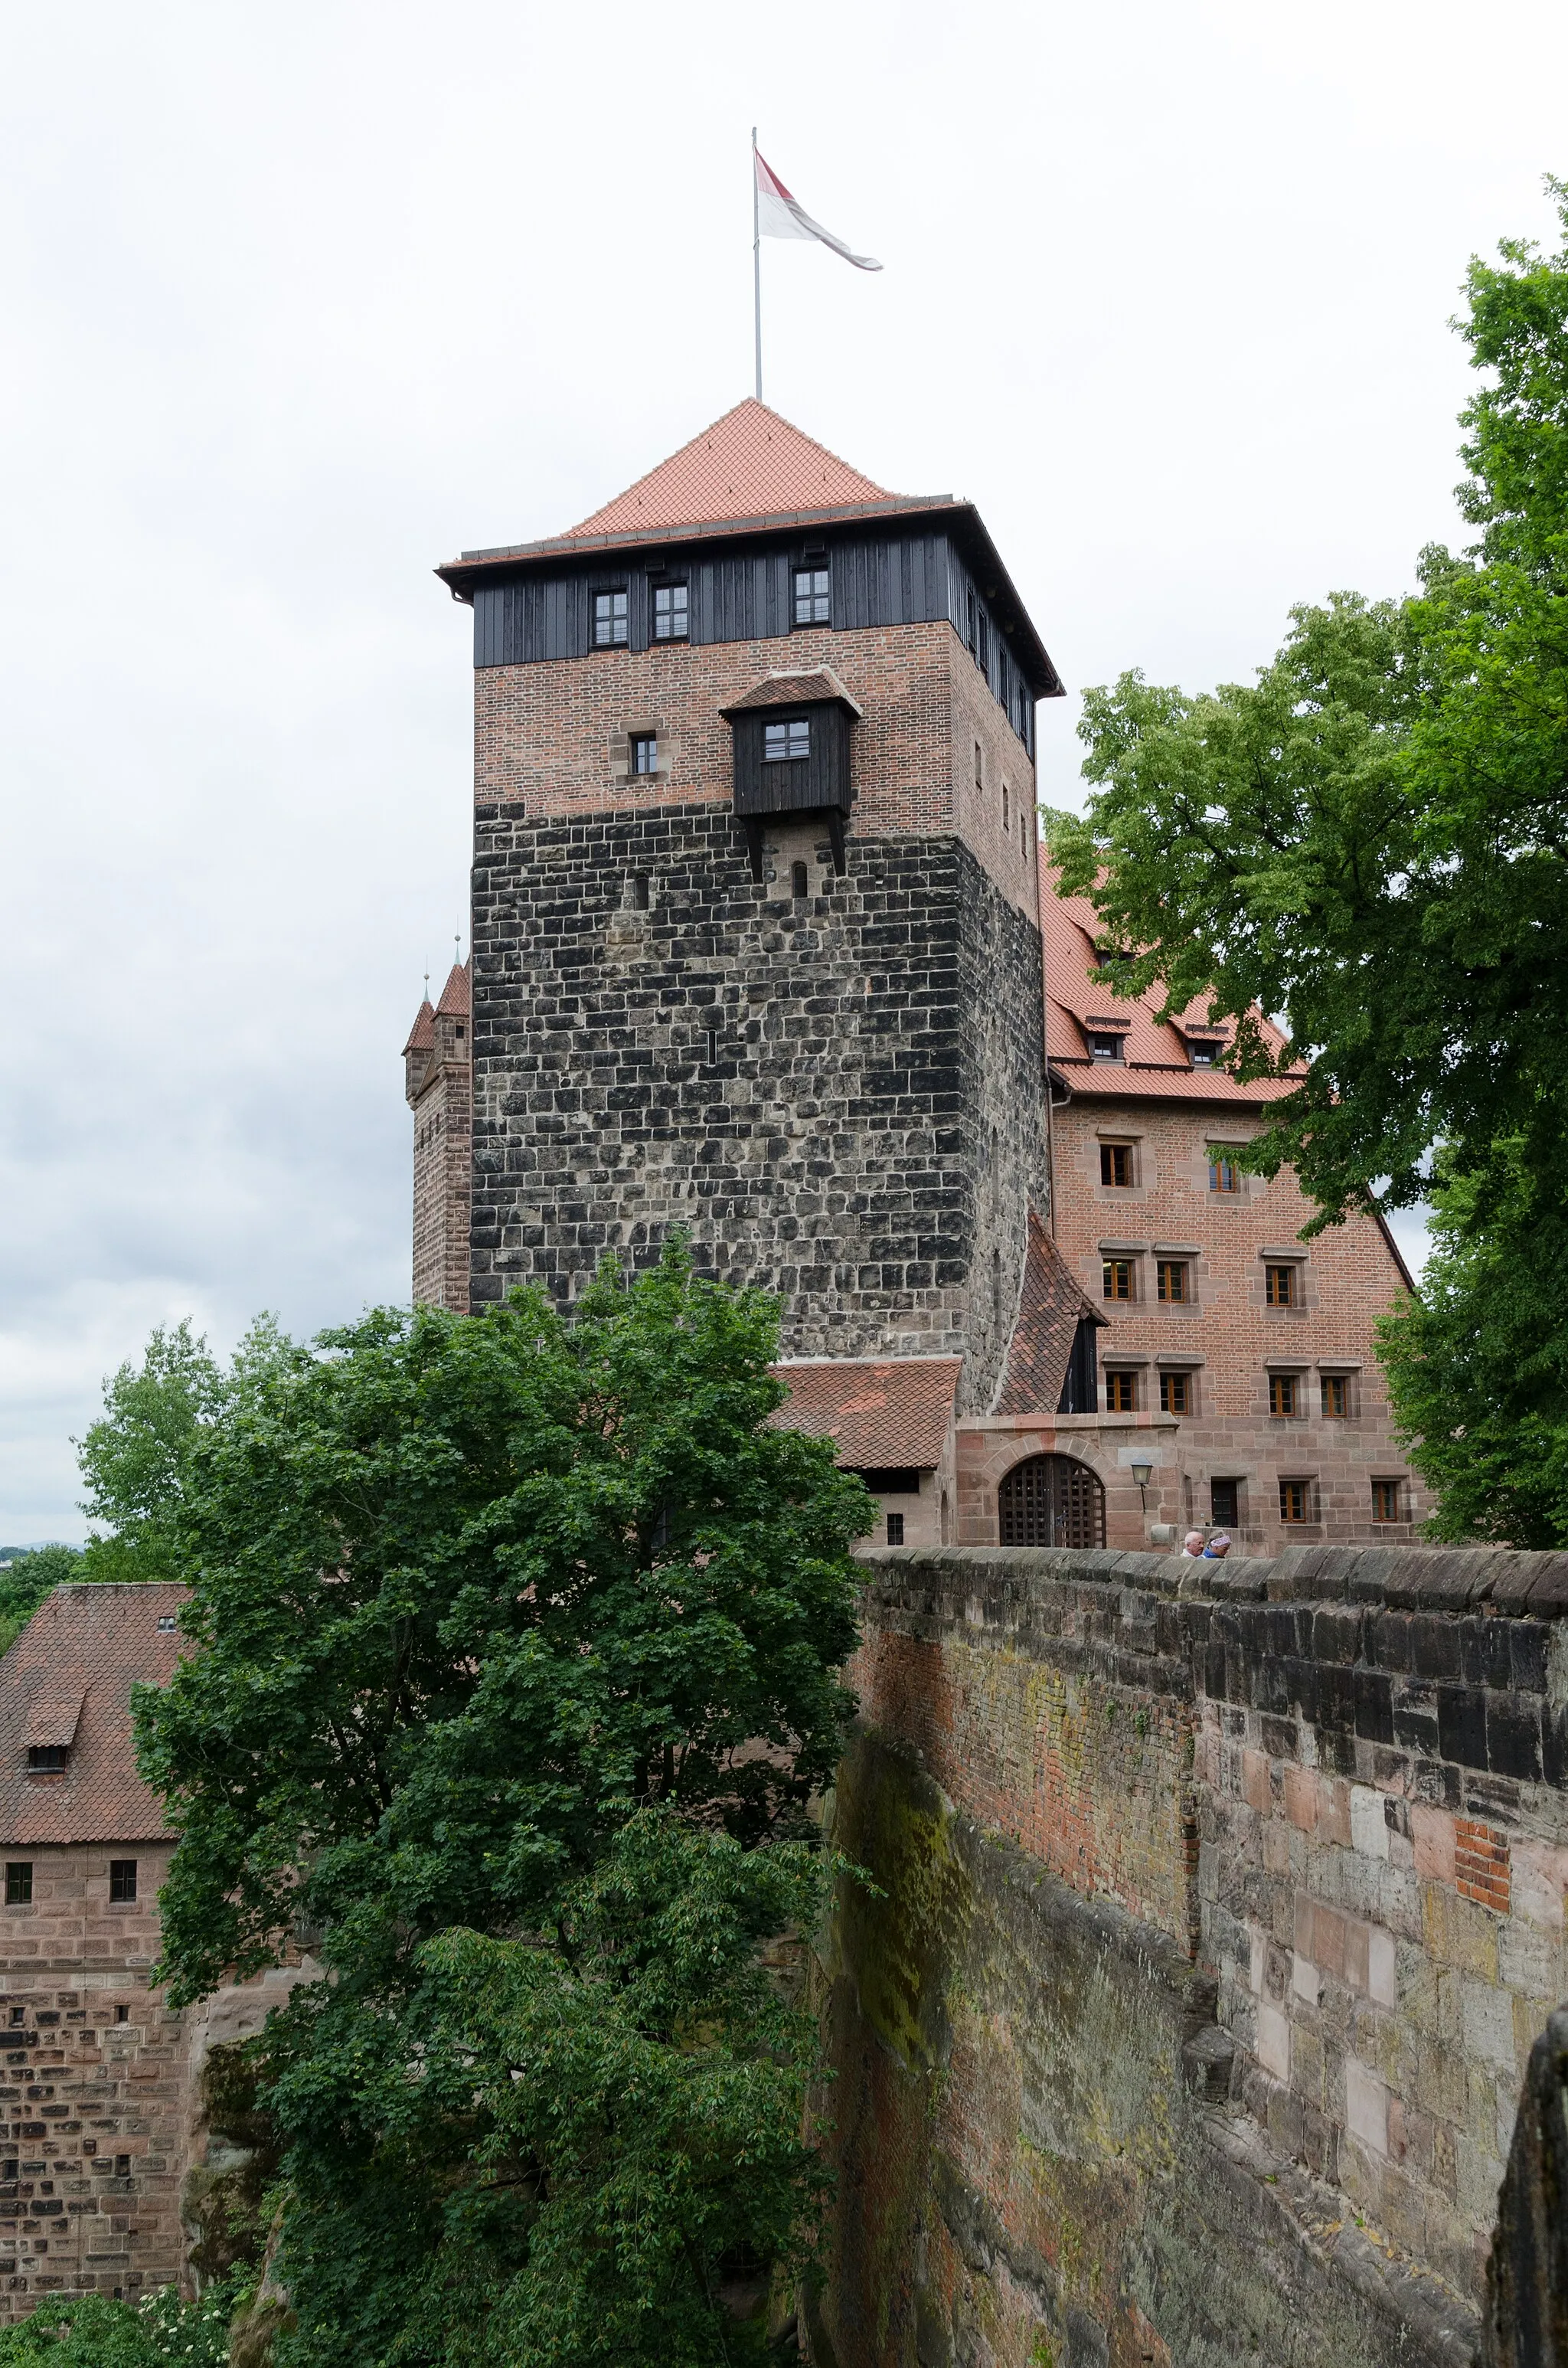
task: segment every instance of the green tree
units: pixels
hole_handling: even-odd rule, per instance
[[[1484,381],[1464,412],[1462,511],[1481,532],[1471,551],[1426,550],[1415,596],[1373,603],[1349,593],[1294,611],[1289,640],[1255,682],[1194,697],[1129,674],[1085,700],[1088,813],[1050,817],[1047,835],[1068,890],[1094,897],[1117,982],[1136,992],[1163,982],[1168,1009],[1201,1000],[1235,1025],[1229,1065],[1243,1079],[1304,1071],[1243,1157],[1267,1175],[1290,1162],[1319,1205],[1309,1234],[1356,1208],[1398,1208],[1437,1191],[1438,1249],[1421,1292],[1382,1327],[1396,1415],[1438,1500],[1437,1534],[1568,1542],[1563,1398],[1568,1370],[1568,244],[1554,256],[1510,241],[1495,265],[1471,262],[1462,333]],[[1270,1047],[1256,1013],[1283,1023],[1284,1049]],[[1549,182],[1568,235],[1568,187]]]
[[[80,1581],[86,1576],[84,1554],[77,1549],[64,1544],[51,1544],[12,1555],[9,1568],[0,1571],[0,1653],[7,1649],[47,1594],[57,1585]]]
[[[1463,510],[1483,530],[1471,552],[1425,552],[1417,596],[1373,604],[1349,594],[1292,611],[1292,634],[1256,683],[1194,697],[1129,674],[1085,701],[1085,775],[1096,786],[1085,817],[1052,815],[1047,834],[1069,890],[1093,895],[1121,983],[1137,990],[1163,981],[1173,1008],[1201,996],[1235,1023],[1234,1070],[1248,1078],[1305,1063],[1305,1080],[1275,1105],[1251,1158],[1266,1173],[1289,1160],[1330,1222],[1352,1206],[1404,1206],[1424,1196],[1439,1144],[1453,1172],[1480,1178],[1477,1213],[1506,1188],[1513,1143],[1555,1206],[1568,1197],[1568,251],[1549,258],[1515,241],[1495,266],[1471,262],[1463,334],[1488,381],[1465,410]],[[1288,1042],[1276,1059],[1249,1014],[1256,1008],[1283,1020]],[[1568,188],[1551,183],[1568,233]]]
[[[300,2316],[284,2354],[301,2362],[739,2362],[761,2341],[726,2305],[744,2266],[799,2260],[814,2220],[820,2171],[799,2134],[809,2038],[756,1967],[759,1938],[812,1914],[823,1875],[807,1810],[835,1763],[850,1700],[836,1675],[855,1639],[852,1540],[869,1525],[869,1500],[822,1443],[774,1427],[775,1304],[695,1280],[682,1251],[631,1284],[602,1275],[569,1324],[535,1294],[479,1317],[386,1311],[272,1360],[200,1429],[181,1498],[178,1553],[195,1590],[184,1624],[198,1646],[166,1691],[138,1698],[142,1767],[169,1796],[182,1840],[164,1897],[165,1965],[176,2003],[281,1956],[291,1930],[306,1935],[327,1976],[297,1990],[259,2050],[285,2153],[283,2266]]]

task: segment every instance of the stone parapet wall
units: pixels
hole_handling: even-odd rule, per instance
[[[1268,1562],[1187,1565],[1155,1555],[950,1548],[870,1555],[863,1644],[852,1671],[869,1744],[935,1787],[942,1818],[1109,1918],[1101,1957],[1188,1964],[1211,2003],[1187,2078],[1154,2083],[1149,2110],[1172,2142],[1133,2178],[1142,2201],[1121,2218],[1051,2219],[1061,2169],[1031,2123],[1028,2077],[1008,2064],[1075,2038],[1119,2079],[1076,1983],[1053,1998],[1051,1968],[989,1982],[985,2031],[960,2081],[950,2051],[915,2139],[926,2170],[887,2204],[956,2240],[937,2190],[954,2180],[1052,2268],[1055,2317],[1004,2299],[994,2277],[983,2305],[1008,2332],[994,2356],[1023,2362],[1066,2328],[1064,2262],[1087,2260],[1072,2306],[1095,2317],[1108,2349],[1051,2356],[1181,2361],[1237,2356],[1259,2336],[1238,2320],[1205,2351],[1173,2272],[1162,2289],[1139,2231],[1158,2224],[1171,2244],[1211,2248],[1167,2181],[1260,2180],[1293,2226],[1270,2240],[1286,2281],[1320,2225],[1356,2229],[1394,2278],[1355,2339],[1268,2356],[1340,2360],[1464,2358],[1473,2341],[1521,2079],[1568,1975],[1568,1557],[1502,1550],[1299,1549]],[[928,2011],[953,2031],[974,2006],[973,1950],[990,1964],[994,1879],[970,1850],[968,1884],[944,1895],[904,1853],[887,1850],[861,1800],[854,1811],[865,1861],[923,1930]],[[834,1998],[840,2079],[861,2080],[888,2042],[863,2000],[873,1994],[846,1916]],[[837,2361],[924,2360],[892,2337],[869,2349],[837,2343]],[[864,1796],[871,1762],[846,1768],[849,1793]],[[864,2284],[845,2289],[851,2317],[867,2308]]]

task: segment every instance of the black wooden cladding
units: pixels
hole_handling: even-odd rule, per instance
[[[804,547],[795,541],[761,548],[672,551],[667,564],[652,564],[640,552],[634,564],[606,552],[588,562],[562,562],[562,573],[535,573],[473,587],[476,667],[525,664],[577,656],[593,649],[594,593],[613,588],[629,591],[629,648],[642,651],[653,643],[653,587],[661,582],[684,581],[688,588],[688,640],[693,645],[782,638],[792,631],[793,576]],[[828,544],[832,628],[848,630],[948,620],[964,643],[1025,746],[1033,754],[1033,694],[1006,630],[949,535],[938,532],[841,536]]]
[[[846,814],[850,807],[849,716],[837,701],[789,708],[770,707],[744,710],[733,715],[735,812],[743,817],[774,814],[835,811]],[[786,723],[791,715],[808,715],[811,725],[810,752],[804,759],[767,761],[764,754],[766,724]]]

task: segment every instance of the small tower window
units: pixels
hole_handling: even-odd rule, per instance
[[[648,911],[650,905],[650,875],[644,871],[632,874],[631,884],[631,908],[638,911]]]
[[[764,761],[768,762],[796,761],[807,758],[810,754],[811,723],[808,717],[797,717],[785,722],[766,723],[764,730]]]
[[[594,644],[595,648],[627,645],[629,637],[629,597],[626,589],[613,589],[596,594],[594,603]]]
[[[792,894],[797,901],[807,897],[809,888],[808,869],[805,862],[798,860],[792,864]]]
[[[656,642],[685,640],[687,636],[688,592],[686,583],[655,586],[653,596],[653,637]]]
[[[795,572],[793,617],[796,627],[828,623],[830,620],[830,580],[829,572],[825,565],[798,568]]]
[[[653,776],[658,771],[659,756],[657,734],[651,733],[631,734],[631,746],[632,770],[635,775]]]

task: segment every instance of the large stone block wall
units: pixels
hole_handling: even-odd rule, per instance
[[[854,1670],[865,1726],[835,1807],[839,1839],[883,1884],[886,1907],[847,1903],[838,1926],[829,2007],[839,2078],[832,2104],[865,2230],[844,2229],[817,2349],[838,2366],[943,2362],[1468,2361],[1475,2348],[1497,2196],[1528,2055],[1563,1987],[1568,1815],[1568,1557],[1301,1548],[1270,1563],[1184,1565],[1154,1556],[958,1549],[870,1556],[864,1641]],[[899,1964],[917,1965],[924,2058],[888,1985]],[[1023,1896],[1039,1941],[1018,1939]]]
[[[480,1307],[515,1282],[536,1281],[568,1300],[608,1249],[647,1259],[673,1227],[688,1228],[699,1259],[719,1277],[778,1292],[788,1356],[968,1352],[965,1399],[983,1403],[997,1376],[1020,1286],[1028,1196],[1044,1194],[1039,932],[956,836],[849,837],[847,875],[838,878],[812,821],[769,830],[763,883],[754,882],[739,823],[717,802],[537,819],[507,801],[479,808],[473,890],[475,1054],[472,1298]],[[809,894],[792,894],[794,861],[808,864]]]

